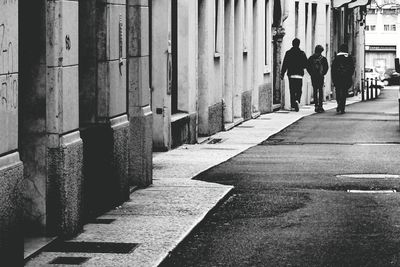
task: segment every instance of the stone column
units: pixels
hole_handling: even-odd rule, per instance
[[[235,64],[234,60],[235,56],[234,52],[235,42],[235,38],[234,34],[235,30],[235,19],[234,21],[235,13],[235,4],[233,0],[229,0],[224,2],[224,86],[223,90],[224,110],[224,129],[228,130],[232,128],[234,123],[233,108],[234,79],[234,68]]]
[[[131,185],[146,186],[152,184],[152,142],[153,122],[152,113],[150,105],[150,67],[149,60],[150,56],[149,49],[149,29],[150,31],[149,19],[150,9],[148,0],[142,1],[128,0],[127,13],[127,29],[128,75],[127,73],[129,98],[128,105],[130,125],[129,157],[129,176]]]
[[[79,111],[78,102],[79,94],[78,90],[79,86],[78,81],[79,72],[78,63],[79,40],[78,35],[78,1],[71,1],[53,0],[47,1],[46,24],[46,64],[47,68],[46,83],[46,116],[47,142],[47,181],[46,196],[47,232],[54,235],[71,236],[77,233],[81,228],[81,203],[83,146],[79,130]]]
[[[244,0],[239,0],[234,2],[235,8],[234,37],[235,38],[234,47],[235,52],[234,63],[234,80],[233,103],[233,109],[234,123],[240,122],[243,120],[242,115],[242,97],[243,89],[244,69],[243,60],[244,46],[243,37],[244,17]]]
[[[128,167],[129,163],[129,123],[127,115],[127,81],[126,77],[127,71],[126,48],[126,0],[85,0],[80,3],[79,29],[81,39],[80,46],[81,50],[80,55],[81,66],[80,71],[80,123],[84,147],[84,171],[85,181],[84,186],[85,208],[85,216],[89,218],[97,215],[129,199]]]
[[[282,81],[280,78],[281,69],[282,57],[282,40],[285,34],[285,31],[283,27],[279,26],[273,30],[273,56],[274,54],[273,63],[273,85],[276,89],[273,91],[277,93],[273,97],[279,98],[281,103],[282,103],[282,107],[280,108],[284,109],[284,103],[285,95],[284,87],[282,87]]]
[[[1,1],[0,6],[0,126],[0,215],[0,257],[2,262],[17,266],[22,265],[23,253],[23,246],[19,213],[20,213],[20,186],[23,176],[23,167],[19,157],[18,148],[18,84],[19,80],[18,69],[18,0],[12,1]]]
[[[209,135],[209,108],[211,100],[211,88],[213,88],[214,76],[213,64],[214,44],[214,14],[213,1],[201,1],[198,7],[199,11],[198,26],[198,42],[199,40],[198,49],[198,107],[198,129],[199,135]]]
[[[151,84],[152,94],[151,98],[152,102],[153,120],[153,143],[155,150],[165,151],[171,147],[170,136],[170,126],[171,120],[170,116],[171,102],[172,70],[172,53],[171,18],[171,0],[152,0],[151,9]]]

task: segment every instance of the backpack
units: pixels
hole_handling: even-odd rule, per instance
[[[337,63],[336,69],[336,73],[338,77],[343,77],[352,76],[353,72],[351,64],[349,61],[349,58],[345,57],[344,57],[340,59],[339,59]]]
[[[318,56],[320,57],[313,57],[311,64],[311,69],[312,73],[317,75],[324,76],[324,68],[322,62],[323,56]]]

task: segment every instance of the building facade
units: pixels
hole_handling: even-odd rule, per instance
[[[0,3],[0,77],[1,81],[0,124],[0,235],[0,252],[3,259],[23,259],[23,238],[50,237],[70,237],[79,232],[85,222],[128,199],[132,187],[152,184],[152,150],[165,151],[185,143],[196,143],[198,138],[229,130],[244,121],[275,110],[289,108],[289,92],[286,81],[279,79],[282,58],[295,36],[301,39],[301,47],[310,57],[316,44],[323,44],[328,61],[333,57],[339,44],[347,41],[357,59],[363,52],[358,50],[353,36],[362,36],[358,16],[363,12],[348,6],[332,7],[330,1],[236,0],[87,0],[83,1],[45,0],[7,0]],[[302,104],[311,103],[312,92],[309,76],[304,78]],[[328,74],[325,91],[326,98],[332,96]]]
[[[27,240],[42,237],[70,237],[80,231],[85,222],[107,210],[129,199],[130,187],[150,185],[152,177],[152,114],[150,106],[149,35],[149,2],[128,0],[48,1],[11,0],[0,2],[1,51],[0,56],[1,101],[0,114],[1,127],[0,132],[0,248],[1,258],[10,260],[23,259],[23,237]]]
[[[154,149],[164,151],[184,143],[196,143],[198,136],[208,136],[220,131],[229,129],[246,120],[257,117],[260,113],[271,112],[273,108],[272,92],[274,52],[272,30],[274,17],[281,16],[281,1],[267,0],[227,0],[172,1],[165,0],[161,1],[153,1],[152,9],[151,62],[151,78]]]
[[[400,1],[375,1],[368,7],[367,12],[365,30],[365,35],[366,41],[365,45],[366,55],[366,67],[372,69],[379,74],[383,74],[385,70],[390,68],[395,69],[395,58],[400,56],[400,15],[399,17],[400,9]]]

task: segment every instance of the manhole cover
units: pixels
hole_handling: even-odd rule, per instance
[[[342,175],[337,175],[336,177],[341,178],[345,178],[362,179],[399,179],[400,177],[400,175],[388,174],[346,174]]]
[[[362,193],[373,194],[377,194],[382,193],[380,194],[396,193],[396,190],[347,190],[348,193]]]

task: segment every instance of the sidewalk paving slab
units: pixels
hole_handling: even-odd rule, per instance
[[[194,180],[195,176],[210,168],[228,160],[251,147],[258,144],[302,118],[315,113],[312,106],[304,106],[297,112],[276,112],[262,115],[256,119],[247,121],[226,132],[220,132],[204,140],[201,144],[189,145],[183,145],[171,151],[153,154],[153,185],[146,188],[137,190],[132,193],[129,201],[99,217],[101,219],[116,219],[109,224],[97,224],[91,223],[84,226],[84,231],[70,241],[79,242],[102,242],[133,243],[138,244],[134,251],[128,254],[108,253],[42,252],[26,263],[26,266],[57,266],[49,263],[57,257],[85,257],[89,258],[80,266],[158,266],[179,243],[198,225],[213,208],[229,194],[234,187]],[[336,102],[329,101],[324,104],[325,110],[336,108]],[[347,99],[347,105],[360,101],[360,95]],[[218,143],[208,144],[213,139],[222,139]]]

